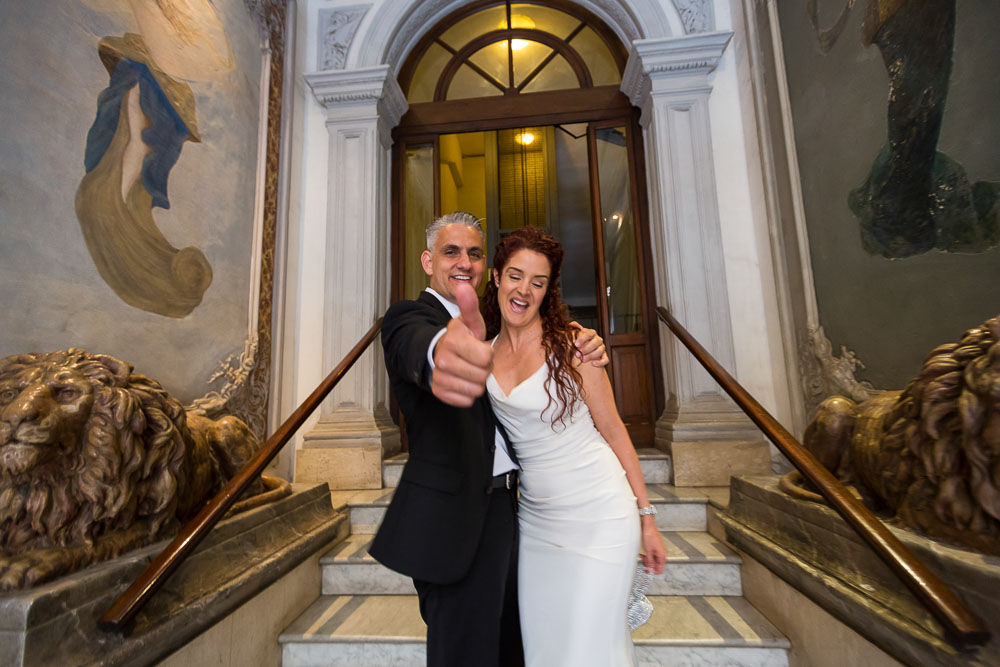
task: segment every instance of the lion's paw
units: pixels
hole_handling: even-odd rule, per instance
[[[69,571],[71,566],[69,554],[65,550],[55,549],[44,549],[13,555],[0,555],[0,590],[7,591],[30,587],[49,581]]]

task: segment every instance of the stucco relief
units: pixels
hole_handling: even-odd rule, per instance
[[[811,413],[822,401],[833,395],[845,396],[860,402],[883,393],[866,381],[858,381],[855,376],[856,371],[866,368],[864,364],[853,351],[841,345],[840,356],[834,356],[831,342],[827,337],[821,325],[808,330],[800,339],[799,346],[800,368],[800,380],[806,401],[807,410]]]
[[[213,418],[231,411],[231,406],[247,401],[248,386],[257,363],[258,340],[250,337],[245,343],[241,353],[234,353],[218,363],[217,369],[208,379],[207,384],[212,385],[221,380],[225,381],[218,391],[210,390],[204,396],[194,399],[191,404],[185,406],[185,410]],[[263,430],[264,425],[261,421],[259,428]]]
[[[318,65],[319,70],[343,69],[345,65],[348,51],[360,24],[370,5],[358,5],[333,9],[321,10],[319,14],[320,23]]]
[[[710,0],[673,0],[673,3],[679,14],[686,34],[709,32],[714,29],[714,18],[711,6]]]

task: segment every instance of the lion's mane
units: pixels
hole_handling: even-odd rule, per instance
[[[897,401],[888,419],[882,447],[886,453],[897,452],[902,468],[891,476],[883,475],[883,486],[888,503],[899,509],[900,518],[919,527],[924,522],[917,511],[929,501],[938,520],[956,529],[995,537],[1000,536],[1000,403],[1000,319],[999,315],[966,332],[960,341],[935,348],[926,358],[919,376],[910,382]]]

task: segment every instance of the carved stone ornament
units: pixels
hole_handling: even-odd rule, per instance
[[[714,18],[710,0],[672,0],[679,14],[686,34],[709,32],[714,30]]]
[[[840,395],[849,397],[858,403],[883,393],[866,381],[858,381],[854,375],[857,371],[866,367],[853,351],[841,345],[840,356],[834,356],[831,341],[826,337],[823,327],[819,326],[808,330],[799,343],[800,379],[808,409],[811,413],[824,399],[832,395]]]
[[[210,418],[214,418],[226,413],[232,412],[233,408],[246,403],[250,381],[257,363],[257,351],[258,347],[256,339],[247,339],[240,354],[233,353],[218,364],[218,369],[209,377],[207,384],[211,385],[222,380],[222,385],[218,391],[210,391],[185,406],[186,411]],[[260,430],[245,417],[254,432],[261,432],[264,426],[260,424]]]
[[[250,458],[261,446],[246,424],[231,416],[215,421],[184,411],[183,407],[154,380],[132,372],[132,365],[112,357],[72,348],[64,351],[10,356],[0,360],[0,590],[33,586],[161,539],[190,519]],[[288,492],[285,487],[246,501],[252,504]],[[258,479],[248,493],[260,494],[266,486]],[[267,486],[283,486],[276,480],[267,480]]]
[[[360,24],[371,5],[358,5],[331,9],[323,9],[319,10],[318,70],[344,69],[348,51]]]
[[[838,395],[824,401],[805,432],[804,443],[830,471],[847,483],[853,483],[893,514],[895,521],[918,532],[964,547],[1000,557],[1000,315],[965,333],[959,342],[940,345],[928,355],[918,376],[901,392],[885,392],[860,403]],[[801,487],[799,473],[791,473],[782,480],[782,488],[794,496],[820,501],[820,497]]]

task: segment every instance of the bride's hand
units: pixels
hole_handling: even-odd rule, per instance
[[[573,341],[576,348],[576,355],[581,361],[581,363],[590,363],[596,367],[601,367],[606,366],[609,362],[603,339],[599,336],[595,330],[586,328],[574,321],[570,323],[570,327],[578,331]]]
[[[643,563],[647,571],[657,575],[662,574],[665,565],[667,552],[661,536],[654,523],[651,527],[643,525],[642,534],[643,553],[642,555]]]

